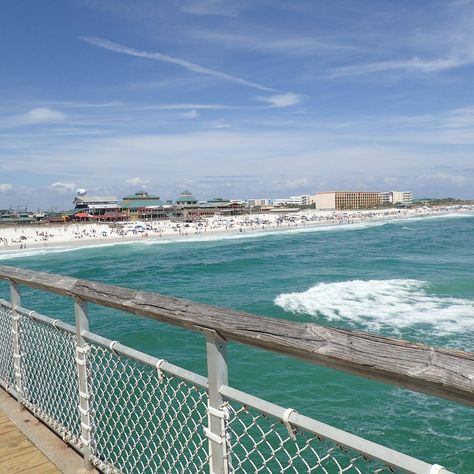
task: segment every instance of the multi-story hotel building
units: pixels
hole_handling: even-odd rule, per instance
[[[377,207],[383,204],[411,204],[412,200],[412,193],[407,191],[402,192],[398,191],[393,191],[389,192],[321,192],[315,193],[312,197],[312,201],[315,205],[316,209],[323,210],[338,210],[367,209]]]
[[[378,207],[381,202],[381,197],[379,192],[319,192],[314,195],[313,199],[316,209],[339,210],[364,209]]]
[[[393,191],[391,192],[392,198],[392,203],[395,204],[399,203],[404,204],[411,204],[413,200],[412,192],[406,191]]]
[[[407,191],[392,191],[388,192],[380,192],[381,198],[381,204],[411,204],[413,199],[411,192]]]

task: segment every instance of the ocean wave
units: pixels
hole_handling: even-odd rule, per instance
[[[306,314],[332,321],[344,321],[350,325],[364,326],[372,330],[378,330],[384,327],[403,328],[419,324],[429,324],[436,333],[462,332],[474,328],[474,301],[460,298],[436,296],[428,293],[429,282],[407,279],[392,279],[388,280],[355,280],[332,283],[320,283],[303,292],[279,294],[273,302],[288,312]]]

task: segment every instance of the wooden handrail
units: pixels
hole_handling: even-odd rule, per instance
[[[301,359],[316,364],[458,402],[467,405],[474,406],[474,353],[444,348],[437,348],[393,338],[384,337],[362,332],[326,327],[311,323],[300,323],[282,319],[265,317],[161,295],[157,293],[140,291],[86,280],[0,265],[0,279],[10,280],[16,283],[66,296],[75,296],[89,302],[120,310],[196,331],[216,331],[222,338]]]

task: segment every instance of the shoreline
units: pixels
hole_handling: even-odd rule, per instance
[[[413,209],[396,211],[392,210],[352,211],[324,211],[306,210],[291,214],[259,214],[227,217],[217,216],[204,219],[199,223],[177,223],[169,221],[146,221],[146,223],[127,223],[122,226],[111,226],[107,223],[79,223],[50,226],[37,225],[0,228],[0,257],[16,253],[18,257],[29,255],[32,250],[35,254],[38,250],[57,251],[77,250],[89,247],[100,247],[139,243],[148,244],[180,242],[201,242],[226,238],[242,238],[261,237],[275,233],[300,232],[310,232],[319,229],[394,222],[419,218],[423,219],[436,217],[463,216],[474,215],[474,206],[466,208]]]

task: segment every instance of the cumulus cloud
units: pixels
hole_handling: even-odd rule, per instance
[[[134,177],[134,178],[127,179],[125,182],[130,185],[136,186],[140,186],[145,187],[149,182],[149,180],[143,179],[138,177]]]
[[[42,107],[38,108],[34,108],[23,115],[23,119],[27,122],[32,123],[38,123],[53,122],[62,121],[65,119],[65,115],[62,112],[48,108]]]
[[[60,194],[68,194],[72,193],[76,190],[77,186],[75,183],[56,182],[51,185],[52,189]]]
[[[12,191],[13,190],[13,186],[11,184],[5,183],[0,183],[0,194],[6,194]]]
[[[284,107],[288,107],[296,105],[302,102],[303,98],[300,94],[298,94],[291,92],[286,93],[270,95],[271,96],[263,96],[257,97],[257,100],[270,104],[273,107],[281,108]]]

